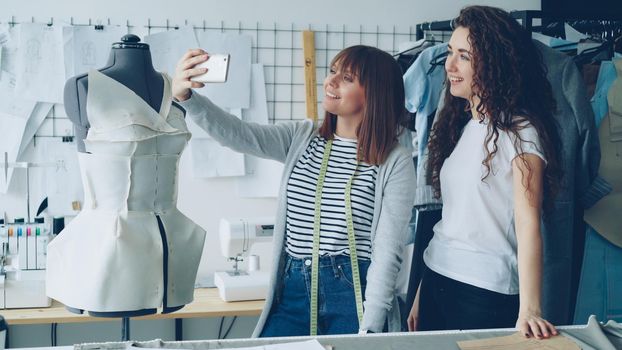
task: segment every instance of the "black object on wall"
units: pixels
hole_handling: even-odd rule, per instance
[[[550,14],[555,17],[574,19],[594,19],[605,20],[609,19],[614,20],[622,14],[622,2],[619,0],[541,0],[541,7],[542,11]]]

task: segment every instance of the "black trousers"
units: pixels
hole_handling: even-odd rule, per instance
[[[416,295],[417,289],[422,278],[424,270],[426,269],[423,259],[423,254],[433,236],[433,226],[441,219],[442,209],[437,210],[423,211],[418,211],[415,233],[415,238],[413,248],[413,254],[411,264],[408,288],[407,292],[406,301],[405,314],[402,318],[404,321],[403,329],[407,330],[406,321]]]
[[[421,288],[419,308],[418,330],[422,331],[435,330],[453,330],[499,328],[514,328],[517,319],[519,308],[519,295],[506,295],[477,287],[448,278],[426,268],[424,272]]]

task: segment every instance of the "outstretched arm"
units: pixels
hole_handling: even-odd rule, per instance
[[[199,48],[188,51],[180,60],[177,66],[172,85],[173,96],[177,99],[192,120],[212,137],[222,145],[239,152],[283,162],[285,161],[295,134],[302,122],[294,123],[281,123],[273,125],[265,125],[243,121],[220,108],[206,97],[193,93],[191,89],[203,87],[203,83],[191,81],[191,77],[204,73],[206,69],[200,68],[195,68],[195,65],[208,59],[208,54]]]
[[[518,246],[518,263],[520,299],[520,308],[516,328],[527,337],[546,338],[557,333],[555,327],[541,316],[542,243],[540,224],[541,206],[543,194],[543,185],[544,161],[535,154],[523,154],[512,161],[515,227]]]

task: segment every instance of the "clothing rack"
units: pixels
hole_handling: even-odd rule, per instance
[[[618,21],[622,22],[622,13],[613,13],[607,16],[592,16],[588,15],[584,17],[561,17],[547,12],[536,10],[523,10],[519,11],[513,11],[509,13],[515,19],[519,20],[523,27],[530,32],[539,31],[548,24],[556,22],[563,22],[594,21],[594,27],[602,26],[602,21]],[[416,25],[416,39],[418,40],[424,38],[424,31],[453,31],[453,20],[442,20],[440,21],[425,22]],[[534,25],[534,19],[541,19],[543,23],[539,26]]]
[[[453,20],[444,20],[442,21],[425,22],[416,25],[416,39],[419,40],[424,38],[424,31],[453,31]]]
[[[598,16],[588,15],[577,17],[558,16],[544,11],[526,10],[524,11],[517,11],[511,12],[511,15],[518,20],[520,20],[522,25],[530,32],[537,31],[541,31],[556,22],[564,22],[569,23],[576,29],[582,32],[588,32],[592,29],[601,30],[606,27],[605,22],[620,22],[622,25],[622,14],[620,13],[611,14],[606,16]],[[534,19],[541,19],[542,22],[540,26],[535,26],[533,22]]]

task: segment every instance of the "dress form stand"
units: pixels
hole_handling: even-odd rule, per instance
[[[128,94],[137,96],[156,112],[160,111],[167,102],[170,104],[170,85],[159,72],[153,68],[148,44],[141,43],[139,38],[134,35],[126,35],[117,43],[113,44],[106,66],[98,70],[109,82],[113,80],[122,85],[121,89],[130,90]],[[87,113],[87,99],[89,88],[89,74],[82,74],[68,80],[65,86],[64,101],[67,116],[73,122],[77,141],[78,151],[86,155],[88,147],[84,144],[91,126]],[[164,229],[167,223],[166,212],[157,211],[154,213],[159,226],[150,231],[157,235],[158,227],[161,240],[161,251],[163,264],[162,273],[164,290],[160,289],[160,295],[163,295],[161,313],[170,313],[180,309],[192,299],[181,301],[173,300],[170,308],[168,299],[171,295],[175,298],[175,288],[170,296],[168,287],[170,278],[168,274],[169,266],[175,267],[175,260],[169,260],[169,250],[167,238]],[[142,308],[125,310],[113,308],[108,308],[116,311],[95,311],[67,306],[67,310],[74,313],[83,313],[87,311],[91,317],[115,317],[122,318],[122,340],[130,340],[130,317],[134,317],[158,313],[158,308]],[[113,114],[116,107],[115,100],[111,100],[110,109]],[[126,286],[106,285],[103,290],[107,288],[123,288]],[[196,241],[197,234],[193,234],[197,246],[202,246],[202,240]],[[183,109],[179,106],[177,111],[183,120]],[[72,298],[66,298],[65,305],[71,305]],[[176,230],[176,225],[167,227],[172,232]],[[142,290],[134,288],[134,292]],[[177,280],[173,277],[172,284]],[[180,276],[179,273],[170,276]],[[188,225],[185,221],[181,224]],[[171,242],[171,248],[175,248]],[[178,258],[179,254],[173,257]],[[150,281],[154,279],[144,279]]]

